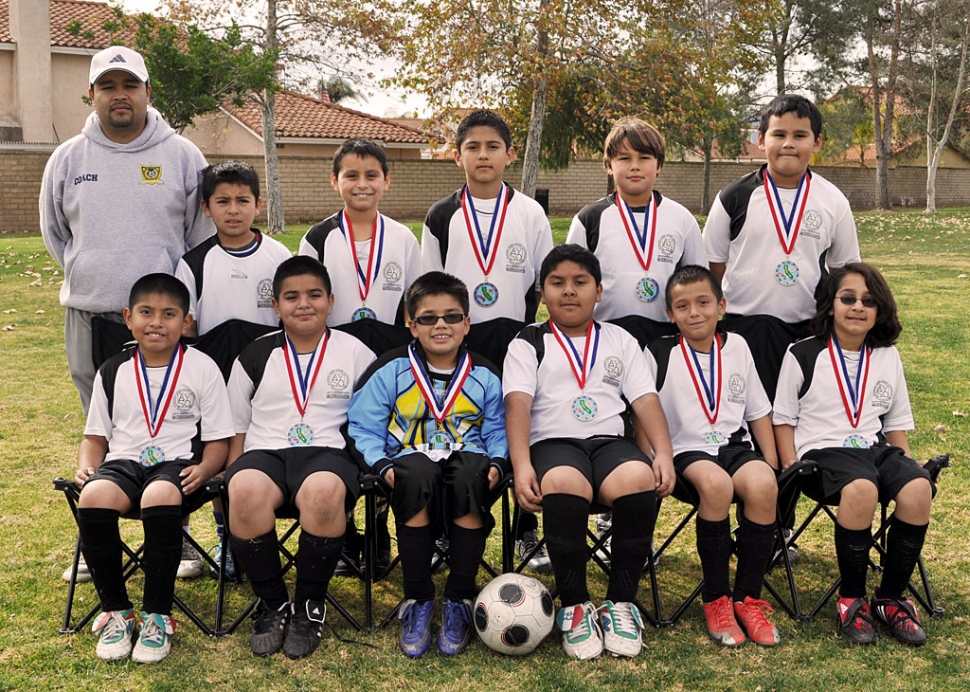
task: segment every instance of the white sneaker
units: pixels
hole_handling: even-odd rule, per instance
[[[112,611],[104,612],[93,622],[92,631],[100,635],[96,650],[96,654],[101,660],[110,661],[124,660],[132,653],[132,638],[136,616],[131,608],[123,611]]]
[[[92,579],[91,575],[83,555],[81,555],[79,559],[76,582],[78,583],[91,581]],[[73,571],[73,565],[67,568],[62,574],[62,579],[67,582],[71,582]]]
[[[569,657],[578,660],[585,660],[594,658],[602,654],[604,649],[603,636],[596,614],[596,610],[588,600],[586,603],[562,608],[557,615],[556,621],[563,633],[563,648]]]
[[[538,548],[526,564],[525,568],[538,573],[549,573],[552,571],[551,562],[546,549],[544,545]],[[527,531],[523,533],[522,539],[516,541],[516,550],[520,559],[530,554],[539,542],[536,531]]]
[[[603,637],[603,644],[606,651],[615,656],[636,657],[642,649],[642,642],[641,633],[644,627],[642,618],[638,608],[631,602],[621,602],[617,603],[607,600],[600,609]]]
[[[139,636],[131,654],[132,660],[138,663],[156,663],[167,657],[171,650],[172,636],[175,630],[175,622],[170,616],[155,613],[151,614],[142,612],[140,618],[142,623]]]
[[[204,561],[195,549],[188,541],[183,539],[181,558],[176,576],[182,579],[198,578],[204,573]]]
[[[611,530],[613,517],[612,512],[596,515],[595,522],[595,531],[597,539],[600,539]],[[596,555],[607,565],[611,565],[611,536],[608,536],[603,542],[601,547],[596,551]]]

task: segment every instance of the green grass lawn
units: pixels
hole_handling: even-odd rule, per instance
[[[450,660],[433,654],[410,662],[396,651],[396,624],[381,633],[356,635],[333,610],[327,618],[341,637],[372,645],[340,641],[327,629],[320,649],[307,661],[292,662],[280,656],[255,660],[248,651],[249,622],[231,637],[208,639],[176,611],[179,627],[172,655],[158,666],[112,665],[96,661],[91,631],[65,636],[58,634],[67,586],[59,577],[71,558],[76,530],[62,497],[50,487],[54,475],[71,476],[84,423],[63,351],[63,312],[56,297],[61,276],[37,236],[0,237],[0,521],[0,551],[4,556],[0,577],[0,690],[296,690],[327,689],[496,691],[501,690],[816,690],[970,690],[970,560],[966,546],[970,484],[966,464],[970,450],[970,358],[966,355],[970,336],[970,210],[947,210],[931,217],[915,212],[857,215],[863,257],[886,272],[899,303],[904,330],[899,345],[906,368],[917,427],[909,440],[919,458],[950,451],[955,466],[944,473],[924,554],[944,617],[923,620],[930,638],[926,647],[909,651],[884,636],[878,647],[851,648],[835,635],[833,602],[814,623],[794,622],[778,611],[774,616],[783,637],[783,645],[767,651],[749,644],[737,651],[721,649],[707,637],[699,604],[693,605],[674,628],[646,631],[647,650],[636,660],[603,659],[583,664],[567,661],[554,635],[533,655],[519,660],[495,655],[476,640],[465,655]],[[667,611],[698,582],[699,572],[691,529],[665,555],[659,567],[662,597]],[[810,596],[819,594],[836,573],[830,526],[817,522],[818,530],[801,540],[801,558],[795,569]],[[178,584],[178,593],[209,618],[213,616],[215,587],[213,579]],[[400,573],[375,589],[379,617],[400,598]],[[333,588],[356,613],[361,611],[359,583],[337,578]],[[670,500],[662,508],[658,539],[667,534],[685,508]],[[211,518],[203,511],[193,519],[194,532],[205,546],[215,542]],[[238,611],[250,597],[248,586],[230,588],[228,607]],[[591,570],[593,599],[602,599],[606,581]],[[78,587],[80,606],[97,601],[92,585]],[[281,240],[294,249],[306,228],[293,228]],[[562,242],[570,219],[553,219],[556,241]],[[135,521],[124,523],[125,534],[136,541],[141,530]],[[138,576],[130,583],[133,600],[138,604],[143,580]],[[499,542],[492,536],[488,554],[496,560]]]

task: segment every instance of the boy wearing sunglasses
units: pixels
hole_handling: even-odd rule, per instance
[[[398,614],[401,621],[400,648],[409,657],[418,658],[430,650],[435,591],[431,573],[436,538],[444,533],[450,540],[450,573],[445,584],[442,623],[436,639],[440,653],[453,656],[465,650],[471,637],[472,602],[477,592],[475,579],[488,535],[495,524],[489,509],[489,492],[510,469],[500,379],[489,362],[469,352],[464,343],[470,327],[468,290],[458,278],[435,270],[418,278],[410,288],[406,300],[413,340],[409,345],[386,353],[362,376],[352,400],[349,415],[349,432],[366,467],[379,475],[392,487],[391,505],[395,513],[404,584],[404,600]]]

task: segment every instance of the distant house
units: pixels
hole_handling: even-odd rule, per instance
[[[131,35],[111,35],[101,27],[115,16],[111,6],[103,2],[72,0],[0,0],[0,143],[55,145],[79,133],[91,109],[82,99],[87,93],[90,56],[117,41],[130,42]],[[280,156],[331,156],[340,142],[349,137],[368,137],[383,143],[390,159],[421,158],[421,149],[427,149],[430,136],[417,129],[286,90],[276,97],[276,124]],[[209,156],[244,155],[262,156],[262,124],[258,105],[254,104],[200,119],[183,133]],[[74,36],[68,27],[79,29]]]

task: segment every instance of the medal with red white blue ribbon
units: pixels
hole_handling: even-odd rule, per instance
[[[352,321],[357,321],[363,319],[376,319],[376,313],[366,306],[366,301],[374,281],[380,270],[385,233],[385,225],[384,218],[379,212],[374,218],[370,240],[370,245],[366,270],[362,267],[356,251],[356,244],[352,224],[346,211],[342,211],[338,217],[338,224],[347,242],[357,278],[361,306],[353,312]]]
[[[636,296],[642,302],[651,302],[659,296],[660,292],[659,283],[649,275],[654,250],[657,221],[657,211],[656,198],[652,193],[648,203],[645,208],[642,228],[637,222],[632,208],[617,193],[616,198],[616,205],[622,222],[635,255],[644,272],[644,276],[638,280],[635,289]]]
[[[722,390],[722,378],[721,345],[720,337],[715,335],[709,356],[709,365],[710,381],[706,378],[697,353],[686,341],[682,336],[678,337],[682,354],[693,382],[696,394],[706,417],[711,426],[711,432],[706,436],[705,443],[715,445],[721,445],[727,440],[727,436],[715,428],[718,416]]]
[[[569,337],[562,333],[560,329],[550,320],[549,325],[555,338],[565,355],[581,391],[580,395],[573,400],[571,406],[574,417],[581,422],[588,422],[595,418],[598,407],[594,398],[586,394],[584,390],[590,373],[596,361],[600,334],[600,326],[591,319],[587,328],[585,345],[582,357]]]
[[[445,390],[439,406],[432,379],[415,349],[414,342],[408,346],[409,359],[413,376],[423,398],[436,423],[436,428],[434,432],[429,438],[429,442],[439,449],[452,445],[455,441],[445,429],[445,420],[458,398],[471,369],[471,358],[467,349],[463,349],[450,382]]]
[[[475,256],[484,276],[484,281],[474,288],[473,295],[475,302],[482,307],[489,307],[495,304],[498,298],[498,289],[488,278],[496,258],[505,221],[510,195],[509,186],[503,183],[497,196],[487,239],[483,236],[470,191],[466,185],[462,192],[462,208],[466,227]]]
[[[295,404],[301,420],[291,427],[287,434],[288,443],[293,446],[301,446],[310,444],[314,436],[312,428],[303,421],[308,405],[308,400],[316,380],[323,361],[328,342],[329,330],[326,330],[309,358],[305,371],[301,367],[298,353],[295,346],[288,336],[284,335],[286,340],[284,353],[289,381]]]
[[[174,394],[184,358],[183,349],[180,343],[174,350],[165,371],[164,377],[156,399],[152,399],[151,386],[145,361],[140,349],[136,349],[134,363],[136,384],[150,439],[154,440],[159,433]],[[158,445],[150,444],[140,452],[139,461],[143,466],[152,466],[166,461],[164,452]],[[173,364],[175,369],[172,376]]]
[[[828,340],[828,350],[843,404],[850,426],[854,429],[858,428],[861,418],[868,378],[872,350],[863,344],[859,354],[859,361],[854,382],[850,379],[845,357],[837,338],[832,334]],[[854,434],[846,438],[843,446],[857,448],[868,448],[868,443],[863,436]]]
[[[797,282],[800,273],[797,264],[790,258],[796,243],[809,196],[811,181],[811,173],[806,170],[797,187],[790,214],[786,217],[778,187],[766,168],[764,174],[764,190],[780,243],[784,252],[789,257],[777,266],[775,270],[776,281],[785,286],[791,286]]]

